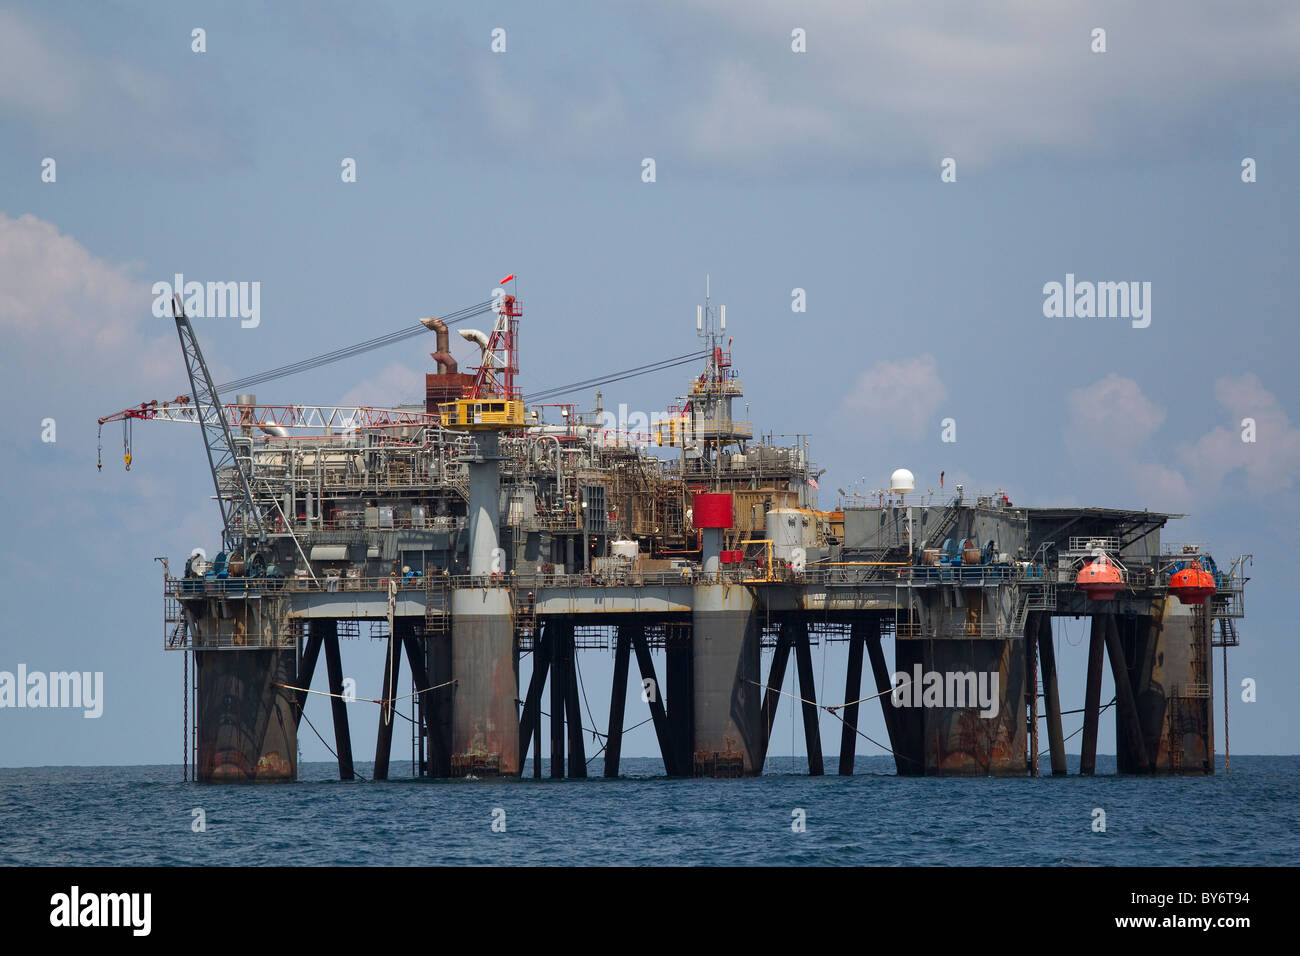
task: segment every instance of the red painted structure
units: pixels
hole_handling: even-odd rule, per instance
[[[733,501],[731,494],[705,493],[697,493],[694,498],[692,521],[696,528],[731,528],[734,522]]]

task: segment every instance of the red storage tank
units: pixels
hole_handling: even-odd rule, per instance
[[[699,493],[694,496],[692,519],[695,528],[729,528],[733,526],[733,500],[731,494]]]

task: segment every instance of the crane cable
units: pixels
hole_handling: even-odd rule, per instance
[[[428,329],[422,323],[413,325],[346,347],[227,382],[217,386],[218,393],[228,393],[324,366],[427,333]],[[594,387],[690,363],[710,354],[708,349],[702,349],[628,369],[542,390],[525,397],[530,403],[543,400],[581,389]],[[485,300],[442,317],[448,327],[491,311],[495,300]]]
[[[217,386],[218,393],[246,388],[329,364],[430,332],[423,324],[418,323],[371,339],[274,369],[258,373]],[[443,322],[449,326],[491,311],[494,300],[486,300],[443,317]]]
[[[708,349],[691,352],[624,370],[560,386],[548,388],[525,396],[525,403],[532,404],[570,392],[632,378],[696,361],[708,355]]]
[[[429,331],[423,324],[419,323],[356,344],[224,383],[215,388],[218,393],[236,391],[324,366],[420,335]],[[702,349],[623,370],[547,389],[525,396],[526,403],[534,404],[569,393],[625,380],[691,363],[711,354],[709,349]],[[449,326],[492,311],[495,301],[490,299],[446,315],[442,321]],[[129,472],[132,460],[131,437],[131,416],[123,418],[124,440],[124,462]],[[97,470],[102,470],[102,420],[100,420],[97,454]]]

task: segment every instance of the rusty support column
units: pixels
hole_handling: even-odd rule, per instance
[[[394,631],[389,637],[381,695],[382,702],[379,718],[373,776],[373,780],[387,780],[388,776],[393,728],[396,717],[395,699],[400,669],[402,650],[396,630],[403,625],[399,622],[394,622]]]
[[[714,777],[733,777],[755,775],[762,773],[764,736],[761,712],[761,624],[755,594],[749,588],[719,583],[696,583],[692,600],[692,722],[694,730],[690,764],[682,767],[682,773]]]
[[[566,697],[565,684],[566,669],[563,636],[564,624],[552,624],[547,629],[552,632],[551,642],[550,691],[550,775],[551,779],[563,779],[565,768],[564,717]]]
[[[308,626],[308,636],[301,659],[298,663],[296,684],[303,690],[294,691],[294,713],[295,727],[300,726],[303,711],[312,679],[327,627],[332,622],[322,619],[311,619]],[[337,622],[334,622],[336,635]]]
[[[807,622],[800,621],[795,626],[795,647],[797,668],[802,705],[802,715],[810,776],[823,775],[824,767],[819,724],[819,709],[817,704]]]
[[[196,753],[195,778],[197,782],[289,782],[297,779],[297,692],[288,688],[298,685],[296,650],[242,650],[196,651]],[[215,632],[221,620],[208,617],[199,625],[209,624]]]
[[[653,662],[645,636],[643,625],[635,625],[632,635],[633,644],[643,682],[649,679],[649,705],[667,776],[677,776],[682,774],[682,770],[678,766],[669,731],[659,683],[656,677]]]
[[[630,652],[630,633],[627,625],[619,625],[616,632],[615,660],[610,709],[604,765],[604,776],[608,778],[618,777],[625,714]]]
[[[331,620],[326,623],[330,630],[324,637],[324,647],[331,700],[339,772],[341,780],[353,780],[355,776],[346,702],[343,698],[343,679],[339,641],[337,633],[337,621]]]
[[[771,663],[767,685],[761,709],[762,724],[764,729],[764,761],[766,755],[781,695],[792,642],[790,624],[786,621],[782,621],[779,626],[778,637],[774,655]]]
[[[1038,643],[1042,669],[1052,776],[1063,775],[1068,772],[1065,752],[1051,618],[1050,614],[1042,613],[1039,618]]]
[[[521,692],[518,677],[518,645],[512,617],[511,591],[503,587],[456,587],[450,592],[453,622],[451,645],[451,671],[456,682],[451,711],[450,769],[453,776],[517,775],[520,771],[518,726],[520,715],[517,702]],[[486,575],[487,569],[473,573]]]
[[[845,688],[845,703],[842,724],[839,775],[853,775],[854,769],[859,708],[858,699],[861,695],[861,684],[866,621],[854,620],[851,625],[849,647],[849,655]]]
[[[1116,617],[1107,614],[1106,645],[1110,660],[1117,701],[1122,719],[1117,720],[1117,728],[1122,725],[1128,728],[1127,743],[1139,772],[1149,772],[1153,769],[1148,758],[1135,698],[1133,693],[1126,661],[1119,638]]]
[[[572,779],[587,778],[584,733],[581,716],[580,695],[573,624],[569,623],[563,628],[561,635],[566,647],[568,669],[565,676],[565,697],[568,727],[568,740],[569,758],[568,776]]]

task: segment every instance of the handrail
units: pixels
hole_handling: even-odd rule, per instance
[[[1013,639],[1017,633],[1006,624],[1001,622],[950,622],[942,624],[899,621],[896,625],[896,638],[901,639],[974,639],[994,640]]]
[[[852,566],[807,567],[802,573],[774,563],[760,569],[749,567],[707,573],[695,568],[661,570],[615,569],[606,571],[562,574],[554,573],[444,574],[397,576],[398,591],[421,591],[469,588],[528,588],[563,589],[601,587],[658,587],[720,584],[731,585],[834,585],[894,587],[901,583],[919,586],[950,584],[977,586],[1017,582],[1042,583],[1042,578],[1022,578],[1020,568],[1008,565],[952,566],[910,566],[857,568]],[[392,576],[360,577],[325,573],[316,582],[304,577],[202,578],[167,578],[167,596],[194,597],[218,593],[386,591]],[[891,575],[876,576],[883,571]]]

